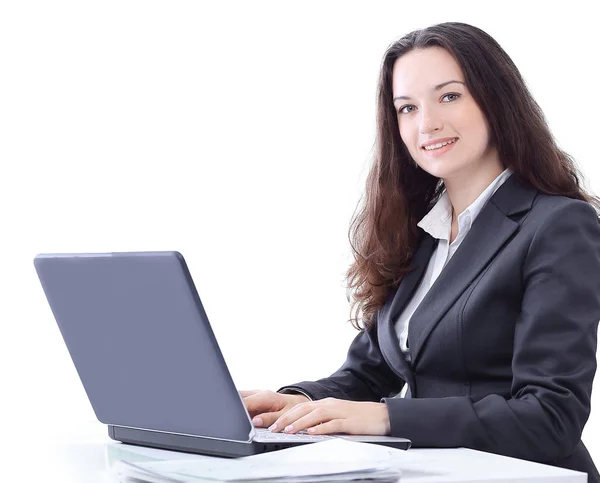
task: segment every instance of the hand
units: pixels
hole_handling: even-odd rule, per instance
[[[283,431],[289,434],[293,434],[306,429],[309,434],[325,434],[338,433],[372,435],[390,435],[390,429],[389,413],[385,403],[347,401],[331,398],[321,399],[323,400],[304,402],[296,405],[277,419],[269,429],[273,432]]]
[[[255,390],[250,391],[240,391],[243,401],[246,406],[251,418],[253,418],[253,424],[257,427],[267,427],[273,424],[282,415],[297,405],[310,400],[302,394],[282,394],[271,391]]]

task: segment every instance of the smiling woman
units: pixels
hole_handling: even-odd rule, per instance
[[[436,47],[416,49],[398,58],[394,64],[393,75],[394,105],[397,106],[399,133],[415,164],[437,178],[444,180],[444,186],[453,202],[453,215],[450,243],[455,240],[458,230],[458,213],[462,213],[473,200],[473,193],[477,194],[505,169],[495,146],[491,141],[488,123],[485,116],[468,89],[460,65],[446,49]],[[452,79],[431,85],[436,78]],[[471,193],[462,187],[473,186]],[[415,92],[414,97],[400,93]]]
[[[433,47],[425,49],[416,49],[397,59],[393,69],[394,106],[398,106],[398,122],[400,135],[415,162],[429,173],[444,180],[446,189],[452,192],[452,184],[465,185],[464,177],[480,176],[481,171],[488,172],[492,180],[504,170],[496,148],[490,142],[489,126],[483,113],[465,83],[460,65],[449,52],[442,48]],[[466,206],[457,206],[457,211],[461,213]],[[431,85],[438,76],[442,82]]]
[[[287,432],[388,434],[411,439],[414,446],[467,447],[588,472],[589,482],[600,482],[600,476],[580,437],[590,413],[591,388],[596,370],[597,329],[600,316],[600,200],[582,189],[580,176],[570,156],[558,148],[543,115],[514,64],[498,43],[480,28],[452,21],[412,32],[392,44],[384,55],[378,89],[376,151],[366,184],[365,203],[350,225],[355,261],[346,273],[353,298],[351,310],[362,313],[362,325],[356,317],[350,320],[359,331],[341,368],[329,377],[286,386],[277,391],[249,391],[241,393],[256,425]]]

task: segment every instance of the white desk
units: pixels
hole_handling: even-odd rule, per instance
[[[195,458],[195,455],[145,448],[114,442],[108,437],[106,427],[98,422],[89,422],[76,427],[45,428],[36,435],[37,439],[23,435],[9,441],[10,447],[3,451],[4,455],[9,453],[2,466],[3,476],[11,475],[6,481],[59,481],[63,483],[110,483],[109,467],[116,459],[122,457],[131,461],[141,461],[172,456],[177,459]],[[407,450],[428,464],[409,464],[404,473],[401,482],[430,483],[480,482],[491,483],[515,482],[538,483],[586,483],[586,474],[462,448],[454,449],[413,449]]]

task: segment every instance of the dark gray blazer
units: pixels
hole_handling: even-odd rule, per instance
[[[408,342],[412,358],[410,366],[403,358],[393,324],[417,287],[438,241],[424,231],[412,264],[416,268],[407,275],[378,312],[374,328],[358,334],[350,346],[345,364],[329,378],[286,386],[279,391],[302,389],[315,400],[327,397],[360,401],[382,401],[388,406],[392,435],[410,438],[414,447],[466,447],[587,472],[590,482],[600,482],[600,476],[580,436],[589,415],[592,384],[596,369],[597,328],[600,317],[600,225],[591,204],[561,196],[545,195],[521,183],[513,173],[486,203],[470,230],[410,320]],[[394,398],[406,383],[410,387],[406,398]]]

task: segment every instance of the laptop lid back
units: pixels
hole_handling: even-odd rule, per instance
[[[97,418],[104,424],[241,441],[248,441],[253,428],[246,409],[230,375],[182,255],[177,252],[141,252],[135,253],[77,254],[41,254],[35,257],[34,264],[48,301]]]

